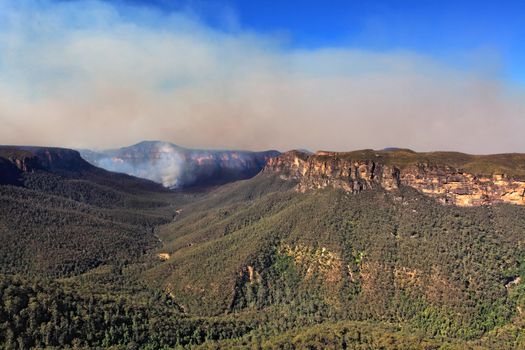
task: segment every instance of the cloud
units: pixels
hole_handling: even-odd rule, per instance
[[[476,153],[525,151],[525,139],[520,135],[525,125],[525,93],[495,76],[492,62],[487,62],[487,72],[480,68],[483,57],[475,56],[475,69],[443,62],[414,52],[372,52],[351,48],[294,49],[284,45],[277,38],[236,28],[228,31],[206,27],[194,13],[182,12],[163,13],[152,9],[92,1],[86,2],[11,1],[0,0],[0,138],[3,144],[29,144],[99,148],[122,146],[146,139],[160,139],[191,147],[259,149],[276,148],[282,150],[296,148],[345,150],[391,146],[408,147],[418,150],[457,150]]]

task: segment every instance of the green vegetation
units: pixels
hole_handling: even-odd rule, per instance
[[[505,205],[471,208],[444,206],[408,188],[391,194],[383,191],[367,191],[354,195],[331,189],[300,194],[293,191],[271,190],[265,195],[254,197],[244,195],[244,183],[229,188],[231,195],[223,189],[186,206],[174,222],[162,227],[158,232],[164,243],[162,250],[170,253],[170,259],[145,272],[144,277],[170,292],[186,312],[207,316],[254,311],[264,320],[274,316],[263,316],[269,310],[281,310],[287,317],[275,316],[281,323],[272,327],[282,332],[326,322],[336,322],[344,320],[386,322],[410,326],[431,337],[441,337],[475,341],[491,331],[519,320],[523,294],[520,283],[508,285],[522,274],[524,207]],[[264,182],[269,189],[281,181],[262,175],[249,181],[254,184]],[[233,197],[238,200],[222,201],[217,199]]]
[[[200,349],[263,349],[267,350],[276,349],[331,349],[335,350],[344,349],[368,350],[383,349],[401,349],[405,350],[418,349],[466,349],[467,345],[448,339],[430,339],[420,332],[406,329],[402,329],[395,325],[384,323],[346,321],[344,322],[332,323],[328,322],[323,324],[297,329],[269,338],[262,336],[250,335],[241,340],[228,340],[208,342],[197,348]]]
[[[43,172],[25,174],[24,182],[26,187],[10,186],[0,186],[0,235],[3,243],[0,247],[0,271],[7,273],[22,273],[57,277],[78,274],[105,263],[125,263],[138,260],[148,250],[158,246],[158,239],[152,234],[153,226],[168,222],[172,216],[171,204],[162,192],[152,192],[140,195],[116,190],[92,181],[77,179],[69,179]]]
[[[206,319],[191,317],[181,314],[178,307],[162,293],[149,291],[145,285],[129,285],[117,294],[113,292],[113,285],[124,282],[131,283],[119,277],[119,271],[112,271],[106,282],[109,286],[104,293],[96,293],[83,289],[84,281],[71,285],[42,280],[28,280],[15,277],[0,277],[0,342],[4,349],[57,348],[71,347],[78,348],[106,348],[111,347],[127,349],[158,349],[199,344],[209,340],[218,340],[238,337],[250,331],[246,325],[227,317],[223,319]],[[104,289],[104,285],[96,287]]]
[[[0,347],[8,349],[108,348],[121,349],[513,349],[525,348],[525,234],[525,207],[505,205],[466,208],[443,206],[409,188],[388,192],[378,189],[352,194],[333,189],[296,193],[293,182],[265,174],[202,192],[169,192],[152,183],[123,175],[90,169],[23,172],[19,186],[0,185]]]

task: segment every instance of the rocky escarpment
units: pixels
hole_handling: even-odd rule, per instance
[[[425,154],[408,151],[381,151],[374,153],[368,150],[363,152],[343,153],[321,152],[311,155],[297,151],[288,152],[269,160],[263,172],[279,174],[281,178],[298,180],[297,190],[301,192],[327,187],[339,188],[354,193],[373,188],[381,188],[392,191],[402,186],[410,186],[423,193],[436,198],[443,203],[464,206],[489,205],[495,203],[511,203],[525,206],[525,181],[518,175],[509,175],[501,172],[502,166],[483,163],[492,161],[493,158],[481,158],[477,156],[450,154],[450,160],[455,166],[447,165],[447,156],[442,153]],[[457,167],[463,161],[466,168],[484,168],[493,170],[492,174],[479,174]]]
[[[438,198],[444,203],[448,203],[463,206],[487,205],[495,203],[509,203],[521,205],[525,205],[525,182],[511,177],[505,174],[477,175],[449,167],[442,167],[426,164],[419,164],[410,167],[401,172],[400,184],[413,187],[421,192]]]
[[[371,189],[378,186],[388,189],[393,189],[399,187],[399,169],[395,167],[378,163],[370,160],[356,161],[349,159],[343,159],[325,152],[318,152],[317,156],[324,156],[318,159],[315,155],[311,155],[298,151],[292,151],[282,154],[281,156],[269,159],[264,170],[265,172],[278,173],[283,179],[294,179],[299,180],[297,190],[301,192],[311,189],[317,189],[329,186],[343,189],[347,191],[356,193],[366,189]]]
[[[93,169],[94,167],[82,159],[79,153],[73,150],[60,148],[46,147],[12,146],[0,146],[0,184],[9,184],[18,185],[22,182],[21,178],[23,173],[32,173],[36,171],[71,172],[81,172]]]
[[[80,171],[93,169],[94,167],[83,159],[81,157],[78,151],[63,148],[47,147],[17,146],[0,146],[0,157],[16,166],[21,172],[33,172],[37,170],[54,171]]]

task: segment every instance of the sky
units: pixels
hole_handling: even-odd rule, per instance
[[[401,0],[395,1],[283,0],[279,1],[209,0],[100,1],[0,0],[0,144],[24,144],[98,149],[124,146],[144,140],[162,140],[193,148],[268,149],[352,150],[366,148],[405,147],[420,151],[451,150],[475,153],[525,152],[525,24],[525,1],[461,1]]]

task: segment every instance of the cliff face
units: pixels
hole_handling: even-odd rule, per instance
[[[77,173],[92,169],[94,167],[82,159],[77,151],[67,149],[47,147],[8,146],[0,146],[0,184],[22,185],[23,181],[22,178],[24,173],[32,173],[36,171],[44,171],[73,172]]]
[[[205,150],[187,149],[170,143],[158,141],[145,141],[135,145],[118,149],[95,152],[86,150],[81,151],[82,157],[92,164],[110,171],[120,172],[148,179],[160,183],[169,188],[215,185],[252,177],[261,171],[269,158],[280,154],[276,151],[256,152],[220,150]]]
[[[525,205],[525,182],[520,180],[510,178],[504,174],[482,175],[477,175],[448,167],[429,166],[428,164],[413,165],[402,172],[401,184],[412,187],[425,194],[436,197],[444,203],[454,204],[460,206],[466,206],[487,205],[495,203],[510,203],[520,205]]]
[[[291,151],[280,156],[269,160],[264,171],[270,173],[276,173],[285,179],[294,179],[300,181],[296,189],[301,192],[327,187],[339,188],[354,193],[373,188],[383,188],[387,190],[394,190],[402,186],[410,186],[425,194],[436,198],[445,204],[452,204],[460,206],[466,206],[487,205],[495,203],[511,203],[519,205],[525,205],[525,181],[510,177],[504,174],[478,175],[451,166],[429,162],[423,159],[410,162],[400,161],[400,165],[395,165],[395,158],[382,162],[380,157],[373,159],[364,159],[360,157],[353,159],[343,154],[327,152],[318,152],[315,156],[296,151]]]
[[[354,161],[347,159],[342,159],[335,156],[331,156],[321,159],[296,151],[290,151],[278,157],[269,159],[264,170],[265,172],[278,173],[283,179],[295,179],[299,181],[297,189],[302,193],[310,189],[317,189],[329,186],[337,188],[341,188],[347,191],[355,193],[378,186],[388,189],[393,189],[399,187],[399,169],[394,167],[367,160],[363,161]]]

